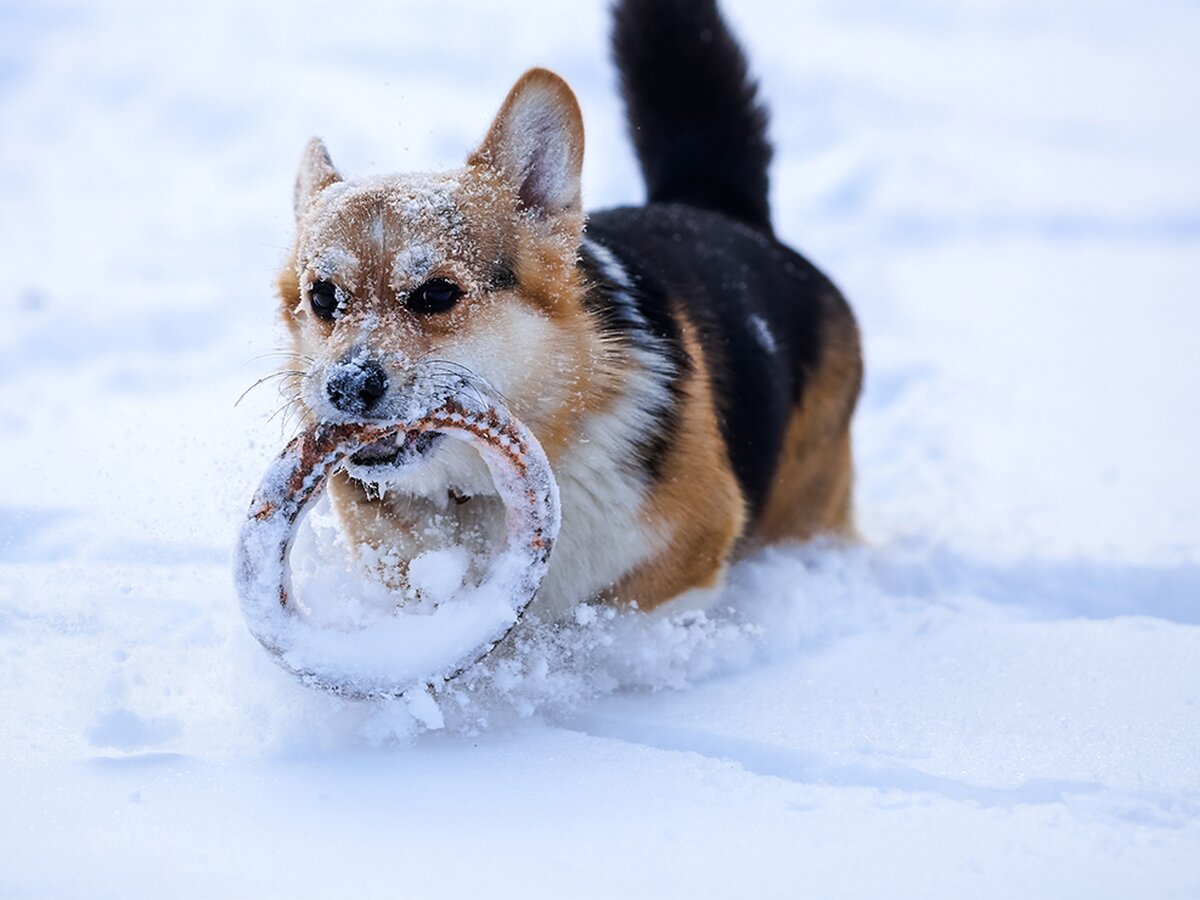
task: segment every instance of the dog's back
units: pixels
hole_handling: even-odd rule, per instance
[[[832,283],[808,261],[775,239],[769,213],[767,115],[760,103],[744,57],[712,0],[623,0],[616,5],[613,41],[633,140],[646,184],[647,205],[592,214],[586,234],[618,258],[633,280],[671,315],[658,317],[665,327],[681,321],[701,345],[721,434],[747,512],[741,546],[791,537],[808,538],[819,532],[851,533],[851,466],[849,424],[860,389],[862,367],[857,327],[847,304]]]

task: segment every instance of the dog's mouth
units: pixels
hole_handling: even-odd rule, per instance
[[[429,455],[444,436],[441,432],[425,431],[407,431],[366,445],[348,457],[346,469],[353,478],[366,481],[378,481],[391,474],[420,462]]]

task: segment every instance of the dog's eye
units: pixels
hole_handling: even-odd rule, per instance
[[[445,279],[435,278],[426,282],[409,294],[406,303],[407,308],[417,313],[438,313],[446,311],[453,307],[463,293],[458,285]]]
[[[325,280],[318,280],[310,286],[310,301],[313,311],[320,317],[324,319],[333,319],[338,307],[337,290],[332,282]]]

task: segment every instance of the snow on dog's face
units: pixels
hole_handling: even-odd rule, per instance
[[[575,264],[583,227],[579,182],[583,142],[582,121],[573,94],[560,78],[543,70],[532,70],[513,87],[483,143],[462,168],[445,173],[342,180],[319,139],[308,144],[295,189],[297,234],[291,262],[279,278],[284,312],[300,360],[299,401],[312,418],[329,421],[394,420],[403,416],[415,393],[455,384],[484,383],[499,394],[552,452],[557,439],[564,439],[581,395],[581,375],[592,350]],[[479,457],[463,445],[428,435],[366,448],[351,459],[350,474],[364,481],[392,483],[421,492],[456,487],[475,494],[491,489]]]

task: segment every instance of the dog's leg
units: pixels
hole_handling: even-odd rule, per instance
[[[666,473],[648,495],[643,507],[653,530],[665,536],[665,549],[630,572],[612,589],[610,597],[619,603],[636,602],[640,610],[649,611],[685,592],[717,586],[747,522],[746,501],[732,468],[717,418],[709,371],[692,324],[681,321],[683,343],[692,360],[692,374],[680,385],[680,417],[676,440],[665,461]]]
[[[785,539],[807,540],[822,534],[845,539],[855,538],[851,501],[853,476],[850,425],[863,374],[858,332],[852,319],[847,318],[826,324],[826,342],[819,364],[790,420],[776,476],[761,519],[742,552]]]
[[[471,561],[466,573],[467,582],[473,583],[481,578],[492,554],[499,546],[503,537],[504,507],[498,498],[489,496],[456,499],[450,496],[440,503],[430,498],[408,495],[386,495],[382,498],[369,496],[364,486],[341,473],[330,480],[329,491],[331,502],[355,556],[361,558],[363,545],[372,549],[377,559],[377,574],[389,588],[403,595],[413,591],[408,576],[410,561],[428,551],[462,547]]]

